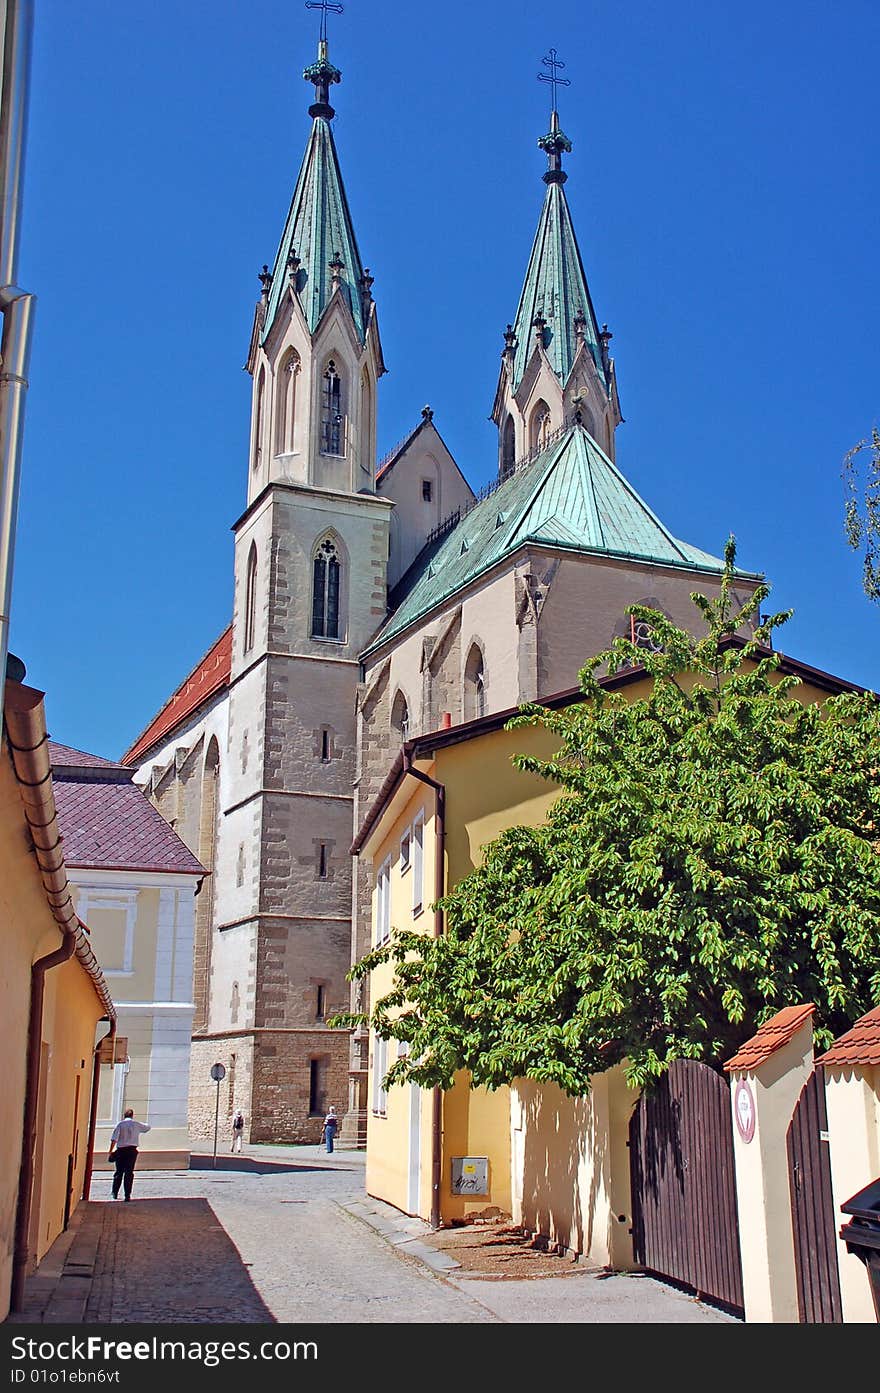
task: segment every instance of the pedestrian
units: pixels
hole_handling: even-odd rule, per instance
[[[242,1149],[242,1141],[245,1122],[244,1116],[240,1109],[237,1109],[233,1117],[232,1124],[232,1138],[231,1151],[241,1153]]]
[[[111,1138],[108,1160],[114,1160],[116,1168],[112,1184],[112,1196],[114,1200],[118,1198],[121,1185],[124,1190],[124,1198],[126,1202],[130,1200],[133,1182],[133,1175],[138,1155],[138,1144],[140,1135],[151,1130],[150,1125],[134,1120],[133,1108],[125,1109],[124,1118],[114,1128]]]
[[[338,1127],[338,1121],[335,1108],[332,1104],[329,1108],[324,1120],[323,1129],[324,1140],[327,1153],[332,1153],[334,1149],[334,1140]]]

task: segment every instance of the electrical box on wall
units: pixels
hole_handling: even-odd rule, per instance
[[[453,1194],[459,1195],[484,1197],[489,1195],[488,1170],[488,1157],[452,1157],[451,1162],[451,1189]]]

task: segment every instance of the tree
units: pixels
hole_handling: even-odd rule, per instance
[[[631,607],[663,647],[654,653],[620,638],[581,670],[582,702],[557,711],[531,705],[509,726],[542,725],[561,742],[554,759],[516,756],[515,763],[559,785],[560,793],[542,826],[514,826],[485,848],[484,862],[443,899],[447,931],[437,939],[400,931],[351,970],[359,978],[389,960],[395,964],[394,988],[374,1005],[371,1022],[380,1036],[409,1042],[409,1052],[390,1069],[387,1081],[448,1088],[457,1069],[469,1069],[474,1085],[498,1086],[523,1076],[555,1083],[572,1096],[588,1091],[592,1075],[626,1059],[629,1081],[642,1085],[683,1055],[718,1065],[782,1005],[813,1001],[818,1042],[824,1045],[880,1000],[880,705],[871,694],[844,693],[819,707],[796,700],[797,678],[779,673],[779,657],[765,646],[788,614],[772,616],[743,647],[732,638],[758,611],[769,590],[762,585],[742,608],[733,603],[735,548],[729,540],[719,598],[692,595],[707,630],[697,639],[652,609]],[[650,694],[634,702],[602,685],[596,673],[640,664],[654,680]]]
[[[864,438],[848,452],[843,461],[843,475],[847,494],[844,525],[848,543],[854,550],[863,552],[863,588],[868,598],[880,603],[880,430],[875,426],[870,440]],[[864,466],[864,479],[860,472],[860,466]]]

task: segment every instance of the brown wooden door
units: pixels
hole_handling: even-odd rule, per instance
[[[803,1089],[787,1132],[787,1147],[799,1313],[801,1323],[838,1323],[843,1322],[829,1151],[827,1137],[827,1118],[824,1071],[817,1067]]]
[[[726,1080],[707,1066],[694,1060],[676,1060],[657,1085],[642,1095],[630,1123],[630,1147],[634,1256],[639,1264],[658,1275],[672,1279],[738,1312],[743,1312],[743,1297],[736,1200],[729,1090]]]

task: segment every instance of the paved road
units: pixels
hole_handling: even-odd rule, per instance
[[[80,1207],[71,1230],[50,1253],[30,1285],[24,1321],[104,1323],[249,1322],[334,1323],[610,1323],[614,1322],[727,1323],[729,1318],[677,1291],[646,1278],[578,1273],[566,1277],[503,1282],[436,1272],[423,1259],[444,1261],[420,1242],[424,1226],[364,1197],[363,1156],[343,1153],[324,1159],[315,1148],[251,1148],[250,1155],[182,1172],[137,1172],[132,1203],[110,1200],[110,1172],[96,1172],[89,1204]]]

